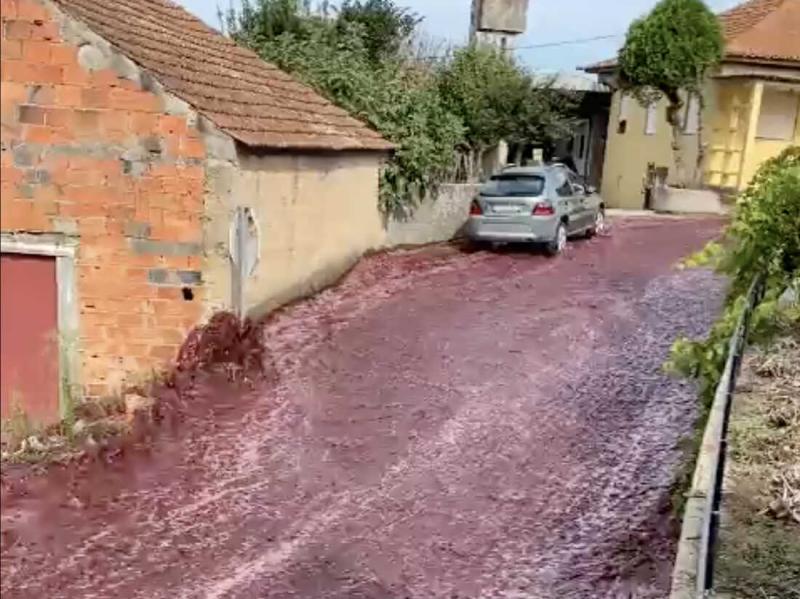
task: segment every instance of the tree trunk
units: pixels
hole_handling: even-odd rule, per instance
[[[704,123],[703,121],[705,105],[705,99],[702,90],[696,95],[698,104],[697,140],[697,159],[695,167],[695,173],[694,182],[697,187],[701,186],[703,182],[703,171],[706,149],[704,141]]]
[[[674,181],[680,185],[685,185],[686,181],[681,145],[682,125],[680,116],[682,108],[684,104],[676,89],[665,93],[669,102],[667,110],[667,119],[672,128],[672,145],[675,167],[675,174]]]

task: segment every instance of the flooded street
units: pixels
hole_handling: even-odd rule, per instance
[[[2,587],[3,599],[28,597],[161,598],[532,598],[665,597],[674,552],[667,494],[680,456],[676,442],[690,430],[695,412],[695,390],[662,374],[661,367],[676,334],[702,335],[722,304],[723,284],[706,271],[676,271],[676,261],[719,233],[718,219],[639,219],[616,221],[612,237],[572,243],[566,256],[553,260],[523,251],[462,253],[446,246],[367,257],[338,287],[281,311],[264,326],[268,349],[279,376],[250,393],[209,381],[185,410],[182,420],[154,440],[150,451],[132,451],[110,465],[86,464],[27,480],[3,481]]]

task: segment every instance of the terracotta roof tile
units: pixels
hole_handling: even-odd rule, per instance
[[[746,58],[771,61],[800,62],[800,0],[750,0],[719,14],[726,45],[726,58]],[[582,68],[586,71],[593,73],[606,72],[616,69],[617,61],[615,57]]]
[[[769,60],[800,62],[800,0],[751,0],[720,15],[726,39],[726,54],[730,57],[740,57]]]
[[[185,101],[235,139],[247,145],[288,149],[375,150],[390,150],[393,146],[372,129],[275,66],[262,60],[253,52],[236,44],[169,0],[54,0],[63,10],[82,22],[155,77],[167,90]]]

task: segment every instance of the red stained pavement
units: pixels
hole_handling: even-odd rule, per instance
[[[339,286],[282,311],[265,324],[266,342],[279,379],[248,393],[218,384],[202,386],[179,423],[160,432],[149,451],[133,451],[108,465],[89,464],[3,484],[2,598],[25,597],[166,598],[532,598],[665,597],[674,544],[667,495],[681,454],[676,444],[692,427],[696,394],[692,386],[664,375],[661,367],[676,334],[703,335],[718,312],[724,289],[721,281],[706,271],[678,271],[676,261],[719,233],[719,220],[639,218],[616,222],[612,236],[571,244],[568,254],[556,260],[522,250],[466,253],[444,246],[367,257]]]

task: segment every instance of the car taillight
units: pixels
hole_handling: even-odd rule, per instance
[[[470,206],[470,210],[469,214],[472,216],[479,216],[483,214],[482,208],[477,200],[473,200]]]
[[[539,216],[550,216],[555,214],[555,211],[552,205],[544,203],[538,203],[533,207],[532,215]]]

